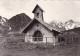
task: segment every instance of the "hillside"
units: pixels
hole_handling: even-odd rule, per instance
[[[6,22],[9,20],[7,18],[0,16],[0,37],[7,34],[9,32],[9,28],[11,27],[6,26]]]
[[[7,18],[0,16],[0,24],[5,25],[5,23],[9,20]]]
[[[22,14],[19,14],[15,16],[14,16],[8,20],[8,24],[11,28],[11,31],[16,32],[20,31],[20,30],[28,24],[31,20],[31,18],[27,15],[24,13],[20,13]]]

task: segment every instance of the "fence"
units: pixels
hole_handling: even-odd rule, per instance
[[[25,42],[29,42],[36,43],[44,43],[49,44],[47,43],[55,45],[58,41],[58,39],[56,39],[53,37],[26,37],[25,40]]]

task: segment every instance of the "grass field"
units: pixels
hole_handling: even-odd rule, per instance
[[[75,45],[77,46],[59,46],[54,48],[46,49],[36,49],[38,48],[34,49],[29,49],[25,48],[21,49],[8,49],[0,47],[0,56],[80,56],[80,46],[78,45],[79,46]]]
[[[37,48],[33,48],[36,46],[32,44],[25,44],[27,45],[24,44],[25,47],[13,48],[5,48],[0,44],[0,56],[80,56],[80,44],[78,43],[79,44],[70,45],[72,44],[68,45],[63,45],[54,47],[50,46],[48,46],[52,48],[43,48],[45,45],[42,46],[40,45],[39,44]],[[1,40],[3,40],[2,38],[0,41],[1,43]],[[13,44],[12,46],[14,46]],[[21,43],[20,42],[20,44],[21,44]],[[41,46],[41,47],[40,48],[40,46]]]

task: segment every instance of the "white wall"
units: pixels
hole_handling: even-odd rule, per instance
[[[40,41],[46,43],[46,37],[48,37],[47,40],[47,42],[53,43],[54,41],[53,42],[54,38],[54,34],[51,32],[53,31],[51,31],[41,24],[40,23],[35,23],[32,28],[29,28],[31,29],[27,31],[25,38],[25,42],[27,42],[27,39],[31,37],[32,38],[34,34],[35,31],[40,30],[43,36],[43,41]],[[29,39],[30,42],[35,42],[31,39]],[[39,26],[36,25],[38,24]]]

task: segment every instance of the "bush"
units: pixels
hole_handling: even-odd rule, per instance
[[[50,43],[45,44],[47,43],[39,43],[41,44],[37,44],[36,48],[38,49],[42,49],[42,50],[46,49],[50,49],[54,48],[54,45]]]
[[[6,38],[5,42],[3,43],[3,47],[6,48],[23,48],[20,46],[24,43],[24,39],[21,39],[17,38],[19,39],[12,37],[10,38]]]
[[[51,44],[49,43],[45,44],[47,43],[36,43],[36,44],[28,42],[29,43],[23,42],[22,43],[20,39],[20,42],[19,39],[11,38],[10,38],[6,39],[6,40],[3,44],[4,49],[5,48],[12,49],[29,49],[27,50],[38,49],[42,50],[47,49],[51,49],[55,47]]]

